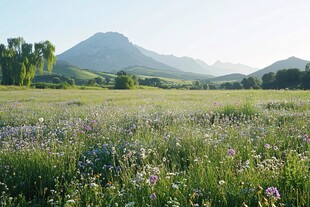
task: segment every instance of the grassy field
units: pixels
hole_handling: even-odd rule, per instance
[[[0,206],[137,206],[169,207],[186,206],[266,206],[310,206],[310,156],[309,152],[310,140],[310,93],[305,91],[211,91],[167,90],[134,90],[128,91],[106,90],[35,90],[31,89],[17,90],[13,88],[2,88],[0,103]]]

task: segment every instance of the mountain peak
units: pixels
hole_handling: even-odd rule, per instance
[[[308,60],[304,60],[294,56],[292,56],[284,60],[280,60],[264,68],[249,75],[250,76],[262,77],[265,74],[270,72],[274,72],[275,73],[279,70],[285,69],[296,68],[302,70],[304,70],[306,65],[309,61]]]
[[[109,32],[104,32],[106,33],[102,32],[98,32],[96,33],[91,37],[89,38],[98,37],[102,38],[111,37],[119,37],[128,39],[124,36],[124,35],[117,32],[113,32],[111,31]]]
[[[165,69],[169,70],[178,71],[178,69],[168,66],[142,54],[129,40],[129,39],[122,34],[115,32],[105,32],[107,33],[98,32],[89,38],[81,42],[70,49],[59,55],[56,57],[60,60],[64,60],[68,62],[81,68],[85,68],[100,71],[119,70],[125,67],[137,65],[150,67],[160,69]]]

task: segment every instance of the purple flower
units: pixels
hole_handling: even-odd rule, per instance
[[[236,153],[237,152],[233,149],[229,149],[227,153],[228,156],[234,156]]]
[[[281,199],[280,193],[278,191],[276,187],[270,187],[266,189],[266,195],[267,197],[271,197],[277,199]]]
[[[91,127],[87,125],[87,126],[84,127],[86,131],[88,131],[92,129]]]
[[[155,193],[151,193],[150,195],[150,199],[154,200],[156,198],[156,194]]]
[[[150,178],[150,182],[151,184],[155,184],[157,182],[158,178],[159,177],[155,175],[151,175]]]

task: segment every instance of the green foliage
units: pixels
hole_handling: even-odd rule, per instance
[[[284,70],[280,70],[275,74],[271,72],[267,74],[265,74],[262,78],[263,81],[262,86],[263,89],[310,89],[310,74],[309,70],[301,71],[298,69],[282,69]],[[307,68],[309,66],[306,66],[306,70]]]
[[[0,103],[0,202],[2,206],[128,206],[205,206],[214,207],[247,206],[251,207],[264,206],[283,206],[308,207],[310,202],[309,155],[310,106],[309,108],[310,93],[303,91],[265,91],[258,90],[228,91],[148,90],[117,91],[113,90],[60,90],[42,91],[28,88],[24,91],[2,91]],[[294,107],[284,104],[278,108],[273,105],[266,109],[268,102],[286,103],[291,101],[295,103]],[[278,190],[281,200],[269,195],[265,191],[271,187]],[[286,120],[279,124],[281,118]]]
[[[308,72],[310,72],[310,63],[308,63],[305,67],[305,71]]]
[[[158,78],[146,78],[144,79],[139,79],[139,84],[142,85],[157,87],[160,87],[162,85],[162,81]]]
[[[301,73],[299,69],[282,69],[284,70],[280,70],[276,73],[275,78],[276,84],[278,89],[283,89],[288,88],[293,89],[297,89],[300,82],[299,80]]]
[[[115,78],[115,89],[132,89],[134,86],[134,80],[128,75],[122,75]]]
[[[7,85],[30,86],[31,82],[35,75],[37,68],[39,71],[41,75],[43,72],[44,65],[46,65],[47,71],[51,74],[52,69],[56,62],[56,58],[54,54],[56,48],[48,41],[33,44],[34,45],[26,43],[20,36],[19,38],[14,38],[8,39],[8,46],[1,44],[0,47],[0,66],[2,70],[2,84]]]
[[[242,84],[244,89],[260,89],[261,87],[260,80],[256,77],[247,77],[249,78],[245,78],[241,81],[241,85]]]
[[[38,83],[33,83],[31,86],[38,89],[66,89],[71,88],[69,87],[73,85],[68,85],[70,84],[66,82],[56,83],[58,84],[54,83],[50,83],[40,82],[36,82]]]
[[[95,83],[99,85],[102,85],[104,83],[104,79],[102,77],[98,76],[99,77],[94,78]]]
[[[58,77],[54,77],[52,81],[52,83],[56,84],[60,84],[61,82],[60,78]]]
[[[269,73],[263,75],[262,80],[262,88],[265,89],[271,89],[275,88],[276,83],[275,82],[275,74],[273,72],[269,72]]]
[[[115,84],[114,88],[117,89],[132,89],[135,87],[133,86],[138,86],[139,84],[137,77],[135,75],[133,76],[127,75],[127,73],[126,72],[121,70],[122,71],[117,72],[117,77],[115,79]]]

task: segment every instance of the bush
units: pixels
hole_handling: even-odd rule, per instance
[[[132,89],[134,86],[134,81],[130,76],[126,75],[122,75],[115,78],[115,89]]]

